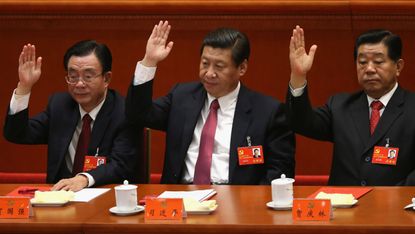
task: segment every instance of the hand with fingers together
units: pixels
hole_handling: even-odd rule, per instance
[[[167,41],[171,27],[167,21],[160,21],[159,24],[154,26],[152,33],[149,38],[147,44],[146,49],[146,53],[143,60],[141,62],[144,66],[151,67],[156,67],[157,63],[165,59],[169,54],[173,46],[173,42],[171,41],[167,43]]]
[[[62,179],[57,183],[53,186],[51,190],[57,191],[58,190],[72,191],[76,192],[88,186],[88,181],[87,177],[81,174],[79,174],[74,177],[66,179]]]
[[[311,69],[313,62],[315,53],[317,49],[317,45],[312,45],[310,49],[308,55],[305,48],[304,30],[301,27],[297,25],[292,34],[290,42],[289,51],[289,56],[291,68],[291,77],[290,81],[291,87],[295,89],[304,86],[306,80],[306,76],[307,72]]]
[[[19,65],[18,69],[19,81],[18,85],[16,89],[16,94],[21,95],[30,93],[33,86],[39,79],[41,74],[41,70],[42,58],[40,57],[36,58],[36,50],[35,45],[27,44],[23,48],[21,53],[19,57]]]

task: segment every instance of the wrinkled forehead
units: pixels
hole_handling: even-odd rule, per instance
[[[91,54],[83,56],[71,56],[68,62],[68,71],[71,70],[93,70],[100,71],[102,70],[102,66],[94,53],[91,53]]]
[[[226,60],[231,59],[231,50],[229,49],[217,48],[209,47],[205,47],[202,52],[201,57],[202,58],[212,60]]]
[[[358,47],[357,53],[357,57],[389,57],[388,54],[388,49],[386,45],[384,43],[380,42],[381,43],[371,44],[363,44]]]
[[[209,46],[205,46],[203,49],[201,56],[202,61],[203,60],[207,60],[211,62],[219,62],[233,64],[232,55],[232,49],[230,48],[217,48]]]

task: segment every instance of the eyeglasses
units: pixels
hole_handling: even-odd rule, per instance
[[[103,73],[97,74],[90,72],[86,72],[82,75],[75,73],[68,72],[68,73],[65,77],[66,80],[68,84],[72,85],[76,85],[79,81],[79,80],[83,80],[81,81],[86,84],[91,82],[96,78],[103,75]]]

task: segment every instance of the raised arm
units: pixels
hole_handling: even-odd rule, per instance
[[[305,46],[304,31],[301,27],[297,25],[292,34],[290,42],[289,51],[289,56],[291,68],[291,74],[290,83],[291,87],[295,89],[304,86],[306,82],[306,76],[307,72],[311,69],[317,47],[316,45],[312,45],[310,49],[308,54],[306,53]]]

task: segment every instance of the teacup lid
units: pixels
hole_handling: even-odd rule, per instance
[[[292,178],[286,178],[286,175],[285,174],[281,174],[281,178],[275,179],[272,181],[272,184],[278,184],[280,185],[285,184],[289,184],[294,183],[295,180]]]
[[[124,180],[123,185],[119,185],[114,188],[117,190],[127,190],[136,189],[137,187],[138,186],[129,184],[128,180]]]

